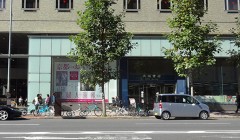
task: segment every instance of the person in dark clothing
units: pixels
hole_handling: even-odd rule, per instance
[[[238,92],[237,91],[236,98],[236,102],[237,108],[235,112],[238,113],[238,111],[240,107],[240,96]]]

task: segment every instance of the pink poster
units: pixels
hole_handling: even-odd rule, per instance
[[[78,75],[78,71],[70,71],[70,80],[79,80],[78,77],[79,73]]]

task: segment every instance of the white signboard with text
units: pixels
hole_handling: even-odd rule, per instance
[[[101,88],[98,86],[95,87],[95,89],[88,86],[80,82],[80,66],[78,65],[74,62],[55,62],[54,69],[54,92],[62,93],[61,94],[61,98],[62,102],[101,102],[102,97],[101,92]],[[105,98],[107,94],[108,96],[108,93],[106,89],[105,91]],[[105,101],[108,102],[107,98]]]

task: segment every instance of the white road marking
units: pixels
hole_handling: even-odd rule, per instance
[[[88,136],[72,138],[73,137],[41,137],[37,136],[36,138],[36,136],[30,137],[26,137],[20,136],[22,137],[3,137],[6,139],[17,139],[32,140],[42,140],[46,139],[51,140],[67,140],[65,139],[70,140],[82,140],[97,139],[102,139],[115,140],[121,138],[119,139],[123,138],[123,137],[119,136]],[[153,138],[146,136],[129,136],[129,138],[126,136],[124,136],[124,138],[125,139],[137,139],[146,140],[150,140]]]
[[[10,139],[17,139],[32,140],[82,140],[97,139],[104,139],[115,140],[120,138],[118,137],[82,137],[74,138],[58,137],[5,137],[3,138]],[[135,138],[130,138],[133,139],[147,140],[151,140],[153,138],[148,137],[144,138],[140,137],[133,137]]]
[[[200,133],[198,134],[205,133],[207,132],[205,131],[188,131],[189,135],[190,134],[194,133],[192,134]]]
[[[67,139],[68,140],[82,140],[89,139],[89,137],[77,138],[72,138],[58,137],[5,137],[3,138],[12,139],[17,139],[32,140],[45,140],[43,139],[52,140],[63,140]]]
[[[226,139],[240,139],[240,137],[234,137],[230,136],[232,137],[221,137],[219,138]]]
[[[28,134],[34,135],[43,134],[49,134],[51,132],[29,132]]]
[[[138,125],[161,125],[159,124],[164,125],[169,125],[173,124],[174,125],[178,124],[183,125],[190,125],[194,124],[201,125],[209,125],[207,124],[214,125],[230,125],[230,123],[135,123]]]
[[[154,132],[155,131],[144,131],[144,134],[150,134]],[[141,132],[143,131],[137,131],[133,133],[139,134],[143,133]]]
[[[94,131],[90,132],[82,132],[82,134],[101,134],[101,132],[97,132]]]
[[[2,126],[34,126],[39,125],[41,124],[0,124]]]
[[[234,134],[240,134],[240,130],[198,130],[194,131],[73,131],[65,132],[67,131],[51,132],[0,132],[0,135],[103,135],[107,134],[111,135],[126,134],[134,135],[135,134]]]

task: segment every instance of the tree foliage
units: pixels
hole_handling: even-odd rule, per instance
[[[171,10],[172,8],[173,17],[168,20],[168,24],[171,29],[171,33],[167,35],[167,37],[172,46],[171,48],[166,48],[165,53],[166,57],[171,59],[173,61],[176,72],[181,76],[188,76],[189,72],[195,69],[195,68],[199,68],[206,65],[211,65],[215,63],[214,54],[220,50],[220,49],[216,36],[214,36],[210,39],[209,37],[210,33],[217,31],[217,25],[210,22],[202,25],[203,20],[202,19],[205,13],[206,13],[206,9],[204,9],[204,4],[203,0],[172,0],[172,5]]]
[[[230,31],[233,35],[234,36],[234,40],[233,42],[235,46],[237,46],[238,49],[236,50],[237,49],[233,50],[229,50],[229,54],[232,56],[230,58],[231,62],[232,62],[236,64],[237,64],[238,68],[240,65],[240,51],[239,53],[240,45],[240,16],[238,16],[236,23],[236,28],[232,28]]]
[[[109,64],[114,61],[118,60],[131,50],[133,46],[130,41],[132,37],[132,34],[125,31],[125,26],[121,19],[125,16],[122,14],[115,14],[115,10],[111,8],[112,0],[88,0],[85,2],[86,10],[78,12],[79,18],[76,23],[84,30],[77,35],[71,36],[71,40],[76,44],[76,48],[72,49],[70,53],[70,58],[74,59],[81,66],[81,81],[86,84],[93,86],[98,85],[102,86],[102,92],[104,92],[104,83],[108,82],[111,79],[117,78],[118,72],[117,68],[112,68]]]

